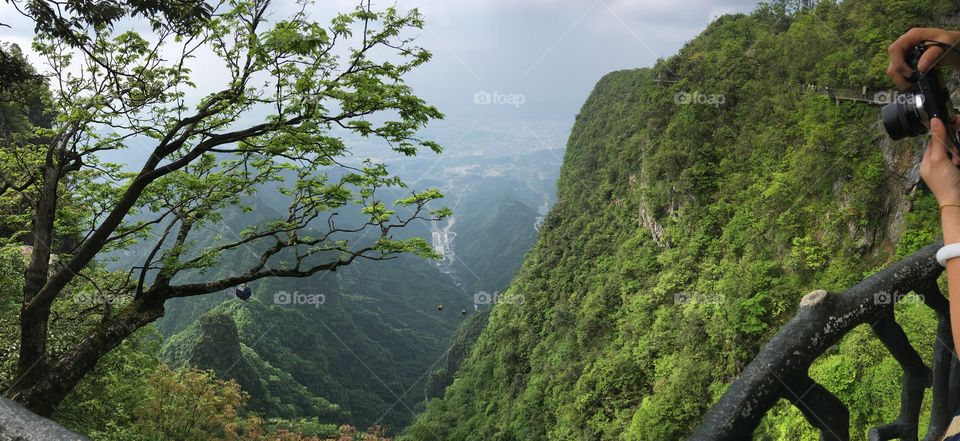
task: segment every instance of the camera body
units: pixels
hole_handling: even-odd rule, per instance
[[[881,111],[881,117],[888,135],[895,140],[922,135],[928,133],[931,119],[938,118],[946,124],[950,124],[954,116],[953,105],[941,71],[935,67],[931,68],[927,73],[921,73],[917,66],[922,56],[928,48],[925,44],[918,44],[908,55],[906,61],[908,65],[912,70],[912,75],[908,80],[916,84],[916,92],[899,95],[890,103],[885,105]],[[950,141],[954,146],[958,146],[956,132],[952,129],[947,130]]]

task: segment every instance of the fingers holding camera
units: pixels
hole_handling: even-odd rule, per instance
[[[946,58],[946,50],[937,46],[933,46],[926,50],[926,51],[920,59],[918,63],[918,70],[925,73],[938,64]]]
[[[937,124],[938,119],[931,122],[931,135],[926,146],[921,163],[920,173],[922,178],[925,178],[925,172],[929,170],[933,165],[943,161],[947,157],[941,140],[942,138],[938,134],[938,126],[942,126],[942,124]]]
[[[924,154],[920,169],[920,176],[934,194],[939,203],[960,201],[960,170],[954,162],[960,160],[960,157],[953,146],[949,147],[953,152],[953,161],[947,158],[948,145],[952,144],[947,136],[947,127],[938,119],[932,119],[931,124],[931,137]],[[960,119],[955,119],[954,124],[959,123]]]
[[[948,135],[948,130],[954,130],[960,120],[959,116],[954,118],[950,126],[945,126],[943,122],[939,118],[935,118],[930,121],[930,131],[931,137],[928,149],[932,160],[936,161],[949,160],[951,155],[954,161],[959,160],[956,146],[954,146]],[[949,150],[950,155],[946,155]]]
[[[904,60],[904,55],[898,52],[893,52],[893,47],[892,45],[890,54],[891,60],[887,70],[887,75],[896,85],[898,89],[903,90],[909,89],[911,84],[907,79],[912,75],[912,71]]]
[[[918,63],[918,69],[925,72],[938,65],[948,66],[954,69],[955,71],[960,70],[960,58],[955,50],[960,42],[960,32],[935,29],[937,33],[931,40],[946,44],[947,48],[933,47],[927,51]]]
[[[912,70],[906,61],[907,54],[918,44],[924,40],[931,39],[935,33],[935,29],[923,28],[913,28],[891,44],[888,49],[890,60],[887,71],[888,75],[900,89],[904,90],[910,88],[910,83],[907,79],[912,75]]]
[[[908,79],[913,73],[906,61],[907,54],[916,46],[925,41],[938,41],[954,47],[960,39],[960,33],[933,28],[914,28],[906,33],[889,46],[888,50],[890,61],[887,71],[888,75],[900,89],[905,90],[912,86]],[[922,72],[926,72],[935,65],[942,62],[956,69],[960,66],[960,59],[955,55],[938,46],[930,46],[918,62],[918,69]]]

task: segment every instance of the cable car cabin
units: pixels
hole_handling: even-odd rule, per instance
[[[235,295],[242,300],[246,301],[250,298],[252,294],[252,290],[244,284],[238,285],[235,291]]]

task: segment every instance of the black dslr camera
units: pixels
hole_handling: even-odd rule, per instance
[[[926,42],[918,45],[911,51],[906,60],[912,71],[912,75],[908,80],[916,84],[918,92],[901,94],[895,98],[893,102],[885,105],[881,112],[882,121],[889,136],[895,140],[922,135],[929,132],[929,123],[932,118],[940,118],[948,128],[947,133],[953,146],[960,148],[955,128],[950,128],[954,115],[953,105],[942,74],[938,68],[933,67],[926,73],[920,73],[917,67],[923,54],[929,47]]]

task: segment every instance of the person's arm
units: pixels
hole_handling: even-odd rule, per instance
[[[931,137],[921,162],[920,175],[935,196],[940,206],[942,231],[945,244],[960,243],[960,208],[949,204],[960,204],[960,170],[946,155],[946,126],[938,119],[932,119],[931,124]],[[947,283],[949,292],[951,324],[955,348],[960,348],[960,258],[954,258],[947,261]],[[960,124],[960,116],[953,123],[954,128]]]
[[[960,354],[960,326],[957,322],[960,317],[960,258],[955,258],[947,261],[946,270],[950,304],[951,329],[955,348]],[[941,219],[944,241],[945,244],[956,243],[960,242],[960,207],[952,206],[946,206],[941,209]]]
[[[934,118],[930,123],[931,137],[921,162],[920,175],[935,196],[940,206],[942,232],[945,244],[960,243],[960,207],[951,205],[960,203],[960,155],[955,147],[947,139],[945,122]],[[926,28],[912,29],[889,46],[890,63],[887,72],[888,76],[903,90],[912,87],[907,78],[913,73],[905,61],[907,55],[915,46],[929,40],[945,43],[953,47],[960,45],[960,32]],[[960,258],[947,260],[946,268],[952,332],[955,349],[960,354]],[[955,52],[932,45],[924,54],[917,66],[919,71],[926,72],[933,67],[939,65],[948,66],[960,72],[960,56]],[[950,124],[952,131],[960,126],[960,117],[956,117]],[[947,156],[948,148],[953,153],[952,160]]]

